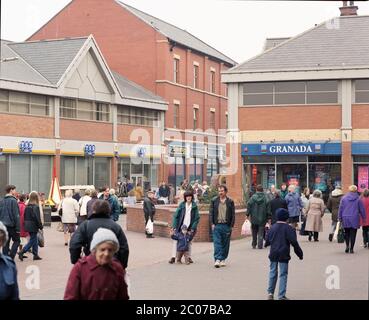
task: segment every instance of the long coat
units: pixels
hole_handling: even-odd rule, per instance
[[[366,219],[361,218],[360,221],[361,226],[369,226],[369,197],[362,197],[362,199],[361,200],[365,209]]]
[[[307,215],[307,217],[305,231],[319,232],[323,232],[323,227],[322,218],[324,214],[325,208],[324,202],[321,198],[312,197],[309,201],[309,202],[306,209]]]
[[[328,210],[331,212],[332,216],[332,220],[333,222],[337,222],[338,220],[338,213],[341,200],[343,196],[343,192],[341,190],[337,190],[337,189],[333,191],[331,196],[329,197],[327,205]]]
[[[26,232],[35,233],[39,232],[38,231],[43,229],[43,226],[41,220],[39,206],[34,204],[30,204],[26,206],[24,216],[24,228]]]
[[[71,197],[67,197],[62,200],[61,204],[62,210],[62,223],[76,224],[77,222],[77,216],[79,212],[79,205],[77,201],[73,198]]]
[[[348,228],[359,229],[360,227],[360,215],[363,220],[366,218],[365,209],[359,195],[355,192],[350,192],[342,198],[339,210],[339,219],[342,223],[344,228]]]

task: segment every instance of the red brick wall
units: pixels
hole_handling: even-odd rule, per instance
[[[98,141],[109,142],[113,141],[113,125],[109,123],[102,123],[90,121],[83,121],[68,119],[60,119],[60,133],[61,139],[76,140]]]
[[[369,105],[353,105],[352,108],[352,126],[354,129],[358,129],[363,128],[368,129],[369,127]]]
[[[151,127],[147,127],[143,126],[141,127],[129,125],[118,125],[117,129],[118,141],[118,142],[122,143],[123,142],[130,142],[134,143],[133,139],[131,142],[131,135],[134,130],[137,129],[145,131],[145,136],[147,131],[148,135],[149,140],[148,143],[152,143],[153,134],[153,128]],[[146,143],[147,142],[142,142],[142,143]]]
[[[20,115],[4,114],[0,114],[0,135],[7,136],[21,136],[43,138],[54,138],[54,119],[49,117],[37,117]]]
[[[270,130],[284,130],[319,129],[336,129],[341,128],[342,121],[341,110],[341,106],[304,106],[258,107],[247,107],[239,108],[239,126],[240,130],[259,130],[262,128]]]
[[[353,183],[353,169],[352,150],[352,146],[351,142],[342,142],[342,164],[341,168],[342,184],[342,188],[343,192],[347,192],[348,187]]]
[[[169,238],[170,236],[170,230],[172,221],[172,217],[177,206],[157,206],[154,220],[154,235]],[[129,206],[127,210],[127,230],[136,232],[145,233],[145,221],[142,206],[137,205],[135,206]],[[200,219],[196,235],[193,242],[206,242],[210,241],[209,230],[209,217],[208,212],[204,212],[200,211]],[[245,210],[236,210],[236,219],[232,234],[232,240],[241,238],[241,229],[242,225],[245,220]],[[168,226],[162,226],[155,224],[155,223],[162,222],[168,223]]]

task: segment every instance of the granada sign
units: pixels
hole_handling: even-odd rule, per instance
[[[275,155],[301,155],[316,154],[321,152],[321,145],[319,144],[269,144],[265,145],[260,145],[261,150],[260,150],[262,154]]]

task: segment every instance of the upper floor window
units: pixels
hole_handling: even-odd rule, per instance
[[[118,124],[125,124],[145,126],[159,126],[159,111],[155,110],[151,110],[147,109],[128,106],[117,106],[117,120]]]
[[[110,106],[111,105],[92,101],[62,98],[60,101],[60,117],[65,118],[97,121],[101,121],[110,122]]]
[[[14,113],[35,115],[46,116],[50,116],[50,108],[52,104],[53,99],[47,96],[21,92],[4,90],[0,90],[0,112],[5,113]]]
[[[198,108],[194,107],[193,112],[193,130],[196,130],[198,126]]]
[[[368,103],[369,101],[369,79],[361,79],[359,80],[355,80],[355,102],[358,103]]]
[[[215,93],[216,88],[215,84],[216,80],[215,81],[216,77],[216,74],[214,70],[211,70],[210,75],[210,91],[213,93]]]
[[[194,65],[193,67],[194,79],[194,85],[193,83],[194,88],[199,88],[199,67],[198,65]]]
[[[173,119],[173,128],[179,128],[179,111],[180,105],[177,103],[174,104]]]
[[[210,112],[209,127],[209,128],[214,129],[215,129],[215,111],[211,110]]]
[[[317,81],[296,81],[247,83],[243,85],[243,105],[269,105],[300,104],[338,104],[338,81],[334,80],[319,80]]]
[[[229,119],[228,112],[226,112],[225,117],[226,124],[225,122],[226,126],[226,129],[229,129]]]
[[[174,66],[173,64],[174,69],[174,73],[173,77],[174,77],[173,79],[175,83],[179,83],[180,81],[180,73],[179,69],[180,65],[180,60],[178,58],[174,58]]]

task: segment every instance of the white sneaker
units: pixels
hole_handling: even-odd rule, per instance
[[[220,261],[220,267],[225,267],[226,265],[225,260],[221,260],[223,261]]]
[[[220,266],[220,261],[218,260],[216,260],[214,266],[215,268],[219,268]]]

